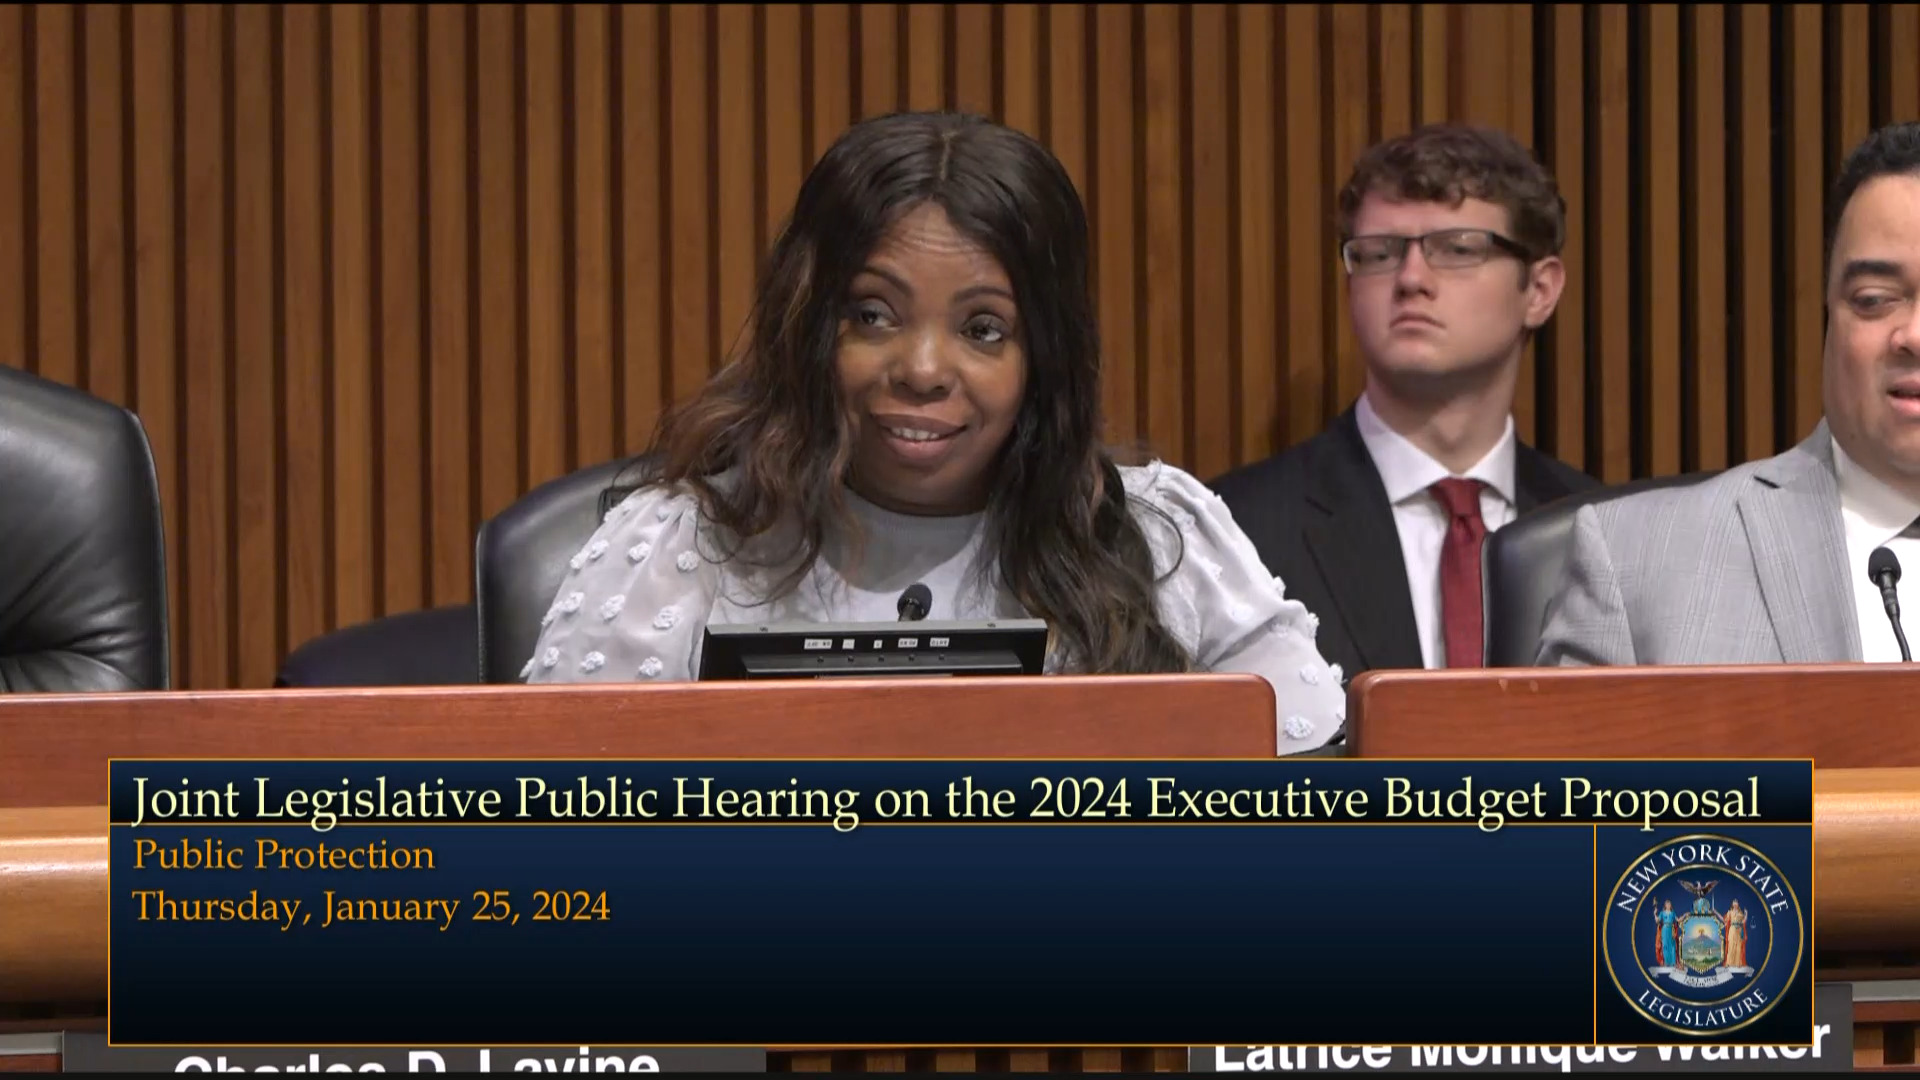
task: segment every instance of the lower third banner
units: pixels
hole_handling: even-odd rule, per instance
[[[1668,1041],[1805,1044],[1811,1031],[1811,765],[1804,761],[1260,761],[114,762],[109,852],[110,1036],[115,1046],[649,1046],[846,1047],[1191,1046],[1233,1042],[1643,1044]]]

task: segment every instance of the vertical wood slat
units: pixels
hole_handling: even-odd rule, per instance
[[[1151,285],[1145,306],[1147,352],[1141,359],[1147,374],[1142,405],[1145,414],[1141,432],[1158,453],[1189,457],[1185,364],[1174,359],[1187,356],[1185,297],[1189,273],[1183,249],[1186,192],[1182,174],[1186,155],[1183,144],[1182,23],[1180,7],[1169,4],[1147,4],[1144,15],[1144,114],[1137,119],[1142,127],[1145,156],[1145,275]]]
[[[899,42],[899,9],[897,4],[877,3],[854,4],[853,18],[857,29],[859,93],[855,104],[860,119],[894,111],[903,106],[899,94],[900,73]],[[832,136],[821,133],[829,143]],[[676,41],[686,40],[676,34]]]
[[[1632,347],[1644,360],[1641,392],[1633,407],[1641,413],[1648,435],[1646,471],[1654,475],[1671,475],[1680,472],[1682,426],[1682,293],[1680,187],[1681,113],[1673,104],[1680,100],[1680,13],[1676,7],[1654,5],[1640,13],[1641,31],[1635,46],[1643,56],[1641,85],[1637,87],[1642,166],[1635,181],[1644,205],[1642,234],[1636,238],[1641,328]]]
[[[1795,438],[1811,430],[1821,414],[1821,367],[1825,268],[1821,265],[1824,246],[1823,211],[1826,167],[1821,155],[1788,152],[1779,168],[1785,169],[1786,204],[1776,216],[1785,231],[1786,323],[1784,360],[1789,372],[1787,408]],[[1787,10],[1787,113],[1783,144],[1790,147],[1821,146],[1824,142],[1822,10],[1818,4],[1793,4]]]
[[[562,13],[558,5],[535,4],[524,7],[524,27],[518,47],[524,51],[524,83],[519,89],[525,181],[520,197],[524,226],[521,242],[525,347],[519,359],[526,385],[526,441],[520,479],[511,495],[567,473],[576,405],[567,393],[578,357],[567,346],[569,298],[565,211],[570,203],[563,191],[562,149],[565,129],[575,125],[575,116],[563,112],[562,84],[572,73],[564,68]]]
[[[21,4],[0,5],[0,228],[17,237],[27,236],[26,200],[33,183],[25,174],[27,125],[25,113],[28,97],[25,86],[26,6]],[[0,244],[0,362],[24,370],[32,369],[31,354],[26,337],[28,295],[26,265],[28,254],[21,243]]]
[[[573,251],[563,318],[571,325],[571,346],[565,350],[575,369],[573,394],[565,406],[573,420],[574,437],[568,456],[570,467],[579,468],[607,460],[618,454],[615,435],[619,405],[615,398],[612,275],[611,151],[617,146],[608,116],[612,93],[608,71],[609,10],[605,4],[577,5],[573,12],[571,51],[572,71],[559,73],[572,81],[569,114],[573,128],[572,220],[562,223]]]
[[[950,66],[955,91],[951,107],[960,111],[988,115],[993,114],[996,78],[993,35],[994,5],[975,3],[955,4]],[[1032,74],[1037,38],[1036,14],[1032,5],[1011,5],[1002,16],[1015,24],[1005,36],[1008,102],[1004,121],[1015,127],[1031,131],[1036,115]],[[1014,71],[1025,71],[1024,80],[1013,76]],[[1011,100],[1015,95],[1024,98],[1018,102]]]
[[[1189,63],[1190,94],[1186,112],[1191,127],[1188,169],[1191,201],[1187,314],[1190,344],[1183,352],[1191,369],[1191,468],[1198,474],[1212,477],[1226,471],[1234,462],[1231,417],[1234,402],[1230,326],[1234,313],[1231,294],[1230,123],[1228,65],[1218,60]],[[1192,36],[1188,52],[1195,58],[1224,58],[1229,48],[1227,6],[1203,3],[1189,8]]]
[[[1771,99],[1775,79],[1770,68],[1772,40],[1768,9],[1744,5],[1733,8],[1738,20],[1739,116],[1734,128],[1739,144],[1739,182],[1729,186],[1740,206],[1740,285],[1735,308],[1740,314],[1741,399],[1739,413],[1743,434],[1742,460],[1758,459],[1773,451],[1777,441],[1773,417],[1775,329],[1773,235],[1775,215],[1771,193],[1773,180],[1771,126],[1773,121]]]
[[[1330,43],[1325,59],[1332,95],[1327,105],[1327,118],[1331,133],[1332,158],[1321,172],[1320,185],[1327,190],[1322,203],[1331,217],[1335,192],[1345,181],[1348,170],[1370,144],[1375,91],[1368,78],[1368,54],[1376,45],[1367,35],[1369,11],[1357,5],[1339,4],[1328,7],[1323,29]],[[1359,395],[1364,381],[1364,365],[1352,326],[1345,273],[1333,269],[1331,326],[1326,329],[1333,341],[1333,395],[1339,403],[1350,401]],[[1317,262],[1332,267],[1332,249],[1339,237],[1330,236]]]
[[[331,481],[328,493],[333,522],[333,607],[328,620],[332,626],[351,625],[370,619],[375,612],[376,550],[373,497],[374,409],[371,310],[370,188],[368,31],[370,18],[365,4],[330,5],[323,16],[329,20],[331,107],[325,136],[330,177],[330,264],[332,334],[329,355],[331,402]]]
[[[659,92],[662,76],[663,10],[653,6],[623,6],[617,10],[621,27],[620,79],[622,188],[617,194],[620,211],[621,320],[620,366],[624,384],[623,423],[627,451],[643,442],[663,407],[664,372],[670,370],[663,267],[665,190],[663,183],[666,147],[664,103]]]
[[[477,83],[478,195],[475,259],[479,277],[475,348],[478,354],[477,423],[480,514],[487,518],[505,509],[520,491],[519,471],[523,460],[521,411],[528,403],[521,389],[519,265],[522,257],[518,188],[521,157],[518,144],[522,120],[516,40],[521,39],[514,7],[486,5],[477,8],[478,40],[476,67],[469,77]]]
[[[184,151],[184,281],[183,388],[186,515],[180,522],[187,625],[193,629],[182,650],[189,685],[220,685],[229,675],[229,585],[227,431],[231,410],[225,394],[227,366],[226,253],[229,243],[225,223],[224,59],[222,16],[218,7],[193,5],[182,10],[184,37],[179,54],[183,87]]]
[[[1533,7],[1515,3],[1500,9],[1507,18],[1511,57],[1505,101],[1507,106],[1506,129],[1524,146],[1539,153],[1534,145],[1532,96],[1533,62]],[[1524,344],[1513,408],[1517,438],[1538,445],[1539,342],[1536,334]]]
[[[1106,442],[1131,447],[1137,437],[1139,346],[1137,303],[1140,292],[1140,239],[1137,235],[1136,140],[1133,120],[1135,32],[1131,12],[1119,5],[1100,5],[1077,13],[1095,21],[1096,46],[1086,60],[1092,69],[1095,161],[1090,164],[1096,196],[1093,245],[1098,266],[1096,303],[1103,326],[1103,409],[1106,419]],[[1056,51],[1067,22],[1049,11]],[[1059,115],[1072,113],[1059,102],[1059,84],[1054,87],[1054,129],[1060,128]]]
[[[1050,150],[1059,158],[1078,188],[1094,200],[1109,194],[1130,206],[1130,193],[1113,192],[1108,177],[1095,177],[1088,159],[1090,134],[1087,124],[1091,65],[1102,61],[1087,55],[1087,24],[1091,16],[1085,4],[1055,4],[1047,6],[1049,56],[1045,59],[1050,86],[1044,117],[1034,116],[1030,133],[1047,138]],[[1123,117],[1131,117],[1131,84],[1124,78],[1132,63],[1131,48],[1104,58],[1101,73],[1116,88],[1127,88],[1125,98],[1117,99],[1102,121],[1103,128],[1110,122],[1117,128]],[[1113,17],[1115,28],[1125,25],[1123,8]]]
[[[1377,98],[1377,126],[1371,137],[1378,140],[1395,137],[1410,130],[1414,122],[1414,89],[1415,55],[1413,51],[1413,4],[1376,4],[1376,26],[1373,50],[1378,57],[1378,75],[1372,88]]]
[[[797,194],[808,161],[804,135],[802,110],[805,96],[801,6],[790,4],[774,4],[766,6],[764,31],[765,63],[765,95],[760,107],[764,110],[766,142],[761,151],[766,177],[765,187],[760,193],[763,209],[762,241],[759,252],[769,250]]]
[[[1723,469],[1729,461],[1729,299],[1727,280],[1729,259],[1727,185],[1726,20],[1723,5],[1704,4],[1683,13],[1683,19],[1691,20],[1691,46],[1683,58],[1690,84],[1686,145],[1688,182],[1682,215],[1688,229],[1683,280],[1688,283],[1690,314],[1684,350],[1691,358],[1693,440],[1687,470]]]
[[[1836,149],[1841,152],[1865,138],[1871,125],[1872,66],[1864,61],[1872,55],[1869,22],[1870,16],[1869,5],[1856,3],[1836,5],[1831,17],[1837,22],[1832,28],[1837,34],[1837,53],[1842,57],[1858,57],[1863,62],[1839,64],[1832,74],[1837,85],[1836,101],[1831,102],[1837,140]],[[1904,54],[1896,66],[1909,66]]]
[[[947,98],[947,68],[948,56],[945,34],[946,4],[910,3],[903,6],[907,25],[905,36],[899,43],[899,62],[907,88],[901,107],[916,110],[936,110],[950,107]]]
[[[239,651],[234,683],[243,687],[270,686],[280,662],[282,611],[277,594],[281,564],[278,473],[282,459],[276,419],[279,398],[276,313],[281,251],[276,250],[275,191],[280,180],[275,151],[273,18],[267,8],[248,5],[233,13],[233,231],[235,500],[237,566],[233,568],[239,612],[233,631]]]
[[[470,235],[472,177],[468,166],[471,122],[469,44],[474,10],[433,4],[425,8],[426,31],[420,54],[426,64],[426,238],[427,399],[431,402],[427,431],[431,512],[429,523],[431,598],[436,606],[459,602],[471,595],[471,523],[479,513],[473,502],[475,462],[471,461],[471,401],[477,389],[472,378],[470,315],[475,299],[470,292],[472,261],[476,256]]]
[[[667,78],[669,105],[666,148],[668,189],[669,266],[671,355],[662,361],[671,373],[671,394],[676,399],[689,395],[708,378],[713,361],[712,300],[708,271],[714,254],[708,228],[710,192],[707,164],[709,151],[707,36],[706,12],[695,6],[674,6],[666,13],[672,41]]]
[[[1506,111],[1505,124],[1507,131],[1524,145],[1531,147],[1535,136],[1533,90],[1536,59],[1534,53],[1535,9],[1533,5],[1516,4],[1499,6],[1508,18],[1508,39],[1512,61],[1509,67],[1505,96]]]
[[[177,115],[174,98],[176,59],[173,11],[157,5],[134,7],[131,40],[134,113],[130,132],[134,158],[135,272],[135,332],[137,395],[133,403],[144,425],[155,458],[163,519],[166,524],[166,558],[174,685],[185,685],[184,655],[190,643],[186,633],[188,605],[182,591],[181,509],[177,403],[177,307],[175,199],[176,186],[175,127]]]
[[[1512,129],[1510,103],[1518,88],[1512,81],[1513,67],[1510,63],[1469,62],[1449,65],[1448,73],[1451,96],[1458,104],[1451,118],[1505,130],[1520,138],[1527,133]],[[1511,37],[1510,5],[1478,4],[1451,5],[1454,15],[1452,25],[1457,26],[1462,40],[1473,42],[1475,53],[1487,57],[1508,57],[1520,51]]]
[[[816,4],[809,7],[812,30],[812,84],[809,88],[813,103],[806,157],[809,166],[818,159],[840,131],[856,117],[853,85],[859,73],[851,61],[857,28],[850,4]]]
[[[323,321],[324,262],[321,172],[325,163],[321,106],[321,21],[326,15],[313,5],[289,5],[281,17],[282,182],[279,215],[284,233],[281,342],[285,371],[279,404],[282,469],[285,619],[287,649],[329,630],[328,595],[331,573],[322,404],[328,379],[322,347],[327,339]]]
[[[1550,16],[1551,136],[1539,150],[1553,172],[1566,206],[1566,234],[1562,255],[1569,282],[1544,335],[1551,355],[1553,452],[1570,465],[1596,473],[1598,466],[1587,454],[1586,383],[1587,294],[1591,287],[1586,278],[1586,194],[1584,29],[1581,9],[1573,5],[1557,5]]]
[[[753,290],[757,258],[755,210],[757,183],[755,132],[755,80],[745,77],[717,77],[717,174],[713,179],[717,233],[712,239],[717,251],[718,316],[717,337],[713,344],[716,364],[738,343],[745,329]],[[718,72],[750,72],[753,62],[752,7],[728,4],[717,7]]]
[[[131,404],[127,278],[128,259],[124,180],[128,138],[124,105],[127,73],[122,62],[127,9],[106,5],[88,5],[84,17],[85,197],[84,279],[78,286],[83,292],[87,349],[87,391],[124,407]],[[0,320],[5,320],[6,301],[0,298]],[[11,362],[4,348],[0,347],[0,362]],[[0,136],[0,154],[8,153],[4,136]]]
[[[376,233],[379,290],[377,326],[379,369],[375,374],[381,406],[376,470],[381,479],[381,535],[376,538],[384,584],[378,603],[382,612],[404,612],[427,606],[427,502],[433,488],[428,477],[425,437],[429,426],[422,414],[427,359],[423,352],[422,214],[420,193],[424,154],[419,120],[423,78],[417,63],[423,31],[421,9],[411,5],[382,5],[374,10],[378,62],[374,73],[378,106]]]
[[[1284,75],[1276,77],[1281,96],[1280,184],[1284,190],[1279,216],[1284,225],[1282,272],[1284,293],[1278,305],[1289,337],[1285,351],[1286,424],[1282,446],[1300,442],[1320,430],[1324,422],[1323,391],[1328,377],[1325,367],[1324,283],[1329,272],[1329,237],[1324,226],[1327,195],[1317,163],[1323,128],[1319,51],[1320,11],[1309,5],[1285,5],[1275,17],[1282,25],[1274,62]]]
[[[1331,233],[1334,190],[1365,145],[1424,121],[1457,119],[1503,126],[1552,163],[1570,209],[1567,294],[1523,370],[1514,412],[1523,436],[1610,479],[1749,461],[1798,440],[1819,414],[1824,193],[1842,155],[1877,120],[1920,118],[1920,77],[1896,60],[1920,43],[1920,7],[1648,8],[1432,6],[797,5],[447,8],[435,5],[249,8],[0,5],[0,217],[20,240],[0,247],[0,358],[131,406],[145,424],[161,478],[179,686],[266,685],[287,649],[358,618],[471,598],[473,527],[542,479],[642,447],[660,410],[704,382],[745,320],[756,270],[810,164],[853,118],[905,106],[950,106],[993,114],[1049,143],[1090,210],[1109,438],[1145,448],[1205,477],[1309,437],[1352,400],[1361,383]]]
[[[1589,360],[1590,375],[1597,364],[1599,401],[1603,415],[1616,420],[1599,424],[1599,458],[1595,474],[1608,484],[1629,480],[1633,467],[1632,426],[1623,422],[1631,408],[1631,371],[1636,343],[1632,341],[1630,237],[1629,170],[1630,87],[1628,82],[1629,14],[1625,4],[1598,5],[1593,52],[1596,79],[1595,161],[1590,192],[1590,256],[1594,353]]]
[[[1039,138],[1041,134],[1041,21],[1044,16],[1040,4],[1002,4],[1000,8],[1002,53],[1000,57],[1000,93],[1005,103],[999,122]],[[962,82],[960,89],[960,108],[966,108],[978,91]],[[1086,74],[1075,69],[1060,73],[1067,81],[1084,80]],[[966,49],[966,40],[959,40],[958,46]],[[969,71],[965,64],[959,71]]]
[[[1450,4],[1416,4],[1415,9],[1417,79],[1415,87],[1415,105],[1417,121],[1422,124],[1443,122],[1451,118],[1453,112],[1449,81],[1450,35]]]
[[[1234,6],[1236,65],[1239,130],[1235,133],[1238,150],[1238,262],[1233,268],[1233,283],[1238,292],[1240,334],[1237,352],[1239,379],[1235,390],[1240,409],[1234,453],[1238,461],[1258,460],[1273,443],[1283,414],[1278,373],[1286,357],[1277,310],[1279,237],[1276,222],[1276,79],[1271,61],[1276,49],[1276,15],[1269,5]]]
[[[67,384],[79,384],[78,351],[76,197],[75,9],[70,5],[35,5],[34,14],[35,84],[32,89],[36,144],[31,160],[36,161],[34,216],[24,237],[37,236],[37,250],[28,255],[37,259],[38,338],[35,347],[39,375]]]
[[[1886,95],[1885,122],[1920,121],[1920,68],[1910,63],[1896,61],[1888,63],[1883,91]],[[1908,57],[1920,46],[1920,4],[1905,3],[1888,5],[1887,17],[1888,41],[1886,46],[1889,57]]]

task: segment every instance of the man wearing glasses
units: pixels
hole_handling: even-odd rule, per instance
[[[1598,483],[1516,440],[1511,408],[1524,346],[1553,313],[1563,287],[1564,204],[1552,179],[1524,147],[1498,131],[1436,124],[1383,143],[1363,154],[1337,199],[1352,326],[1366,369],[1365,391],[1328,430],[1269,459],[1243,467],[1212,482],[1271,570],[1321,619],[1318,641],[1323,655],[1350,676],[1371,668],[1482,667],[1480,552],[1485,536],[1537,505]]]

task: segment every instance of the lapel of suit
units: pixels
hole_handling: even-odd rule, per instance
[[[1367,667],[1421,669],[1423,662],[1399,536],[1385,488],[1360,436],[1351,408],[1334,422],[1313,462],[1306,497],[1308,511],[1304,525],[1306,545]]]
[[[1571,492],[1558,478],[1549,467],[1540,452],[1522,443],[1516,446],[1515,464],[1516,514],[1525,514],[1540,506],[1555,501]]]
[[[1851,589],[1847,581],[1847,556],[1828,428],[1823,421],[1809,438],[1795,448],[1764,463],[1754,474],[1756,482],[1738,497],[1738,507],[1768,615],[1787,663],[1857,662],[1863,655]]]

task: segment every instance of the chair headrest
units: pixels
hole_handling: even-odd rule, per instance
[[[476,591],[481,679],[489,684],[518,682],[519,672],[538,639],[541,620],[565,576],[568,560],[582,547],[610,509],[645,482],[655,458],[646,456],[596,464],[541,485],[483,524],[476,539]]]
[[[397,613],[348,626],[305,642],[286,657],[274,684],[279,687],[443,686],[477,683],[477,620],[474,605],[461,604]]]
[[[1532,666],[1551,601],[1563,586],[1574,520],[1580,507],[1651,490],[1700,483],[1718,473],[1711,471],[1653,478],[1578,492],[1537,508],[1490,534],[1483,548],[1482,583],[1486,664],[1491,667]]]
[[[21,692],[165,690],[170,680],[165,555],[158,484],[148,439],[138,419],[129,411],[73,388],[0,365],[0,559],[0,689]]]

